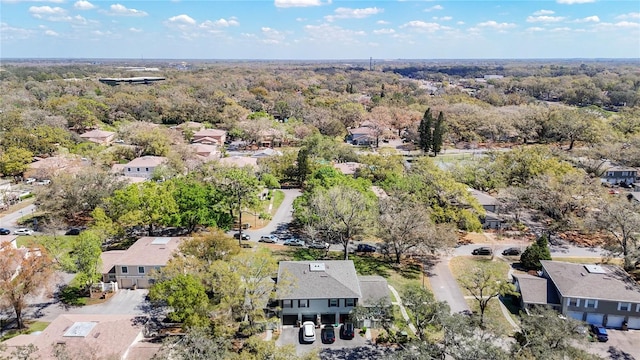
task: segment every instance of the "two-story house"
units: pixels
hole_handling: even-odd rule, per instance
[[[102,282],[117,282],[119,288],[148,288],[153,282],[151,275],[153,270],[157,270],[166,265],[169,260],[178,249],[182,239],[178,237],[143,237],[138,240],[126,250],[114,250],[101,253],[102,267]]]
[[[608,183],[612,185],[631,185],[636,183],[638,175],[638,170],[634,168],[617,166],[614,166],[607,169],[602,175],[601,181]]]
[[[167,157],[151,156],[142,156],[134,159],[128,163],[124,167],[124,175],[132,177],[139,177],[143,178],[148,179],[152,178],[153,173],[156,169],[167,161]]]
[[[280,309],[280,317],[283,325],[294,325],[307,321],[312,321],[319,325],[344,323],[355,306],[359,304],[364,306],[372,305],[381,299],[390,304],[386,280],[379,277],[358,277],[352,260],[327,260],[325,261],[282,261],[279,265],[276,293]]]
[[[469,192],[478,202],[485,210],[485,215],[480,218],[481,223],[485,229],[499,229],[502,227],[503,221],[501,217],[497,213],[499,202],[496,198],[490,195],[480,191],[474,189],[468,188]]]
[[[550,305],[566,316],[592,324],[602,325],[611,328],[622,328],[624,323],[630,329],[640,329],[640,286],[625,272],[617,266],[609,265],[587,265],[555,261],[543,261],[539,278],[527,275],[514,275],[514,281],[516,288],[521,294],[521,304],[526,308],[533,305]]]
[[[196,143],[212,145],[217,145],[221,146],[225,143],[227,134],[226,130],[212,129],[203,129],[198,131],[193,134],[192,143]]]
[[[95,129],[82,134],[79,137],[88,141],[96,143],[102,145],[110,145],[113,141],[116,134],[115,132],[107,131]]]

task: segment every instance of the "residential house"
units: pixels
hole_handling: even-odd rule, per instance
[[[258,169],[257,158],[252,157],[240,156],[232,156],[230,157],[225,157],[220,159],[219,162],[223,165],[227,166],[240,167],[240,168],[244,167],[249,166],[257,170]]]
[[[208,159],[219,158],[221,154],[219,150],[217,145],[210,145],[198,143],[193,143],[195,144],[191,144],[191,147],[200,158]]]
[[[480,191],[473,189],[468,189],[470,193],[478,202],[485,210],[485,216],[480,219],[484,229],[500,229],[503,224],[503,219],[495,212],[498,210],[499,202],[497,199],[490,195]]]
[[[255,152],[252,156],[252,157],[257,158],[262,158],[274,156],[281,156],[283,152],[269,148],[264,148],[266,149],[259,150]]]
[[[613,166],[605,170],[601,178],[602,183],[607,183],[611,185],[631,185],[636,183],[638,175],[638,170],[634,168],[617,166]]]
[[[348,129],[348,134],[346,138],[347,142],[353,145],[376,145],[376,137],[372,128],[365,126],[356,128]]]
[[[307,321],[312,321],[318,325],[344,323],[355,306],[359,304],[371,306],[381,300],[390,303],[386,280],[379,277],[358,277],[352,260],[339,261],[334,259],[326,261],[282,261],[279,265],[276,296],[278,300],[282,325],[295,325]]]
[[[167,161],[167,157],[151,156],[142,156],[134,159],[130,162],[124,166],[124,176],[139,177],[149,179],[153,176],[153,173],[156,169]]]
[[[29,358],[48,359],[54,359],[58,358],[55,354],[59,347],[63,347],[67,354],[73,359],[98,357],[105,359],[133,359],[138,360],[151,359],[160,348],[161,344],[147,341],[143,335],[143,328],[133,315],[99,315],[77,314],[62,314],[50,323],[43,331],[19,335],[3,342],[6,348],[0,355],[9,356],[20,347],[35,345],[36,352]]]
[[[543,260],[539,277],[520,275],[514,275],[514,282],[521,295],[521,305],[526,309],[534,305],[550,305],[566,316],[592,324],[601,325],[611,328],[622,328],[624,324],[630,329],[640,329],[640,286],[625,272],[621,268],[611,265],[588,265],[555,261]]]
[[[148,288],[154,281],[151,276],[152,270],[157,270],[164,266],[178,249],[182,239],[177,237],[143,237],[138,240],[126,250],[114,250],[101,253],[102,267],[102,282],[117,282],[119,288]]]
[[[354,175],[357,169],[361,167],[366,166],[364,164],[355,162],[344,162],[342,163],[335,163],[334,162],[333,167],[345,175]]]
[[[11,234],[9,235],[0,235],[0,244],[2,244],[6,242],[10,243],[13,248],[17,249],[17,243],[18,235],[15,235]]]
[[[106,131],[97,129],[92,130],[79,135],[81,138],[101,145],[110,145],[113,141],[116,134],[115,132]]]
[[[194,133],[202,130],[206,128],[204,126],[202,123],[196,122],[188,121],[177,125],[171,128],[181,131],[182,132],[183,132],[188,129],[194,132]]]
[[[196,143],[212,145],[221,145],[225,144],[227,132],[223,130],[213,129],[204,129],[198,131],[193,134],[192,143]]]
[[[28,169],[25,171],[24,176],[26,178],[30,177],[38,179],[50,179],[60,173],[76,173],[89,164],[82,161],[81,157],[52,156],[45,158],[35,158],[36,161],[28,165]]]

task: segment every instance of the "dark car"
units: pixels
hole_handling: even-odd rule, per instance
[[[335,331],[333,326],[329,325],[326,325],[321,331],[321,339],[322,343],[326,344],[330,344],[335,342]]]
[[[79,235],[81,231],[81,229],[79,228],[71,228],[64,234],[67,235]]]
[[[505,249],[502,253],[502,255],[507,256],[515,256],[520,255],[521,251],[517,248],[507,248],[509,249]]]
[[[600,343],[601,342],[607,342],[608,340],[608,334],[605,328],[602,326],[591,324],[590,327],[591,331]]]
[[[0,228],[0,235],[9,235],[11,234],[11,230],[4,228]]]
[[[359,252],[376,252],[376,250],[377,250],[375,246],[368,244],[358,244],[356,251]]]
[[[492,252],[491,248],[485,247],[479,247],[481,248],[477,248],[472,251],[472,255],[492,255]]]
[[[247,241],[251,239],[250,235],[246,234],[247,233],[242,233],[242,240],[246,240]],[[240,239],[240,233],[235,233],[234,236],[235,239]]]
[[[355,328],[353,323],[345,323],[341,326],[340,331],[340,338],[343,339],[353,339],[355,335]]]

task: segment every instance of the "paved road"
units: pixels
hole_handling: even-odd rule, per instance
[[[6,214],[0,218],[0,227],[7,228],[13,231],[18,228],[17,224],[17,220],[23,216],[27,215],[34,212],[37,206],[31,204],[20,210],[10,213]]]
[[[271,221],[264,227],[259,229],[253,229],[243,230],[243,232],[251,236],[251,242],[257,242],[261,236],[271,234],[277,235],[280,239],[279,244],[285,239],[291,236],[288,230],[288,226],[293,219],[293,202],[297,197],[301,195],[301,191],[298,189],[283,189],[284,197],[283,201],[273,216]],[[235,233],[238,231],[233,231],[230,233]]]
[[[550,249],[552,257],[602,257],[608,254],[606,250],[598,247],[594,248],[573,246],[568,244],[562,244],[560,245],[550,245]],[[492,243],[483,244],[477,243],[475,244],[464,245],[454,249],[453,254],[455,256],[460,256],[471,255],[472,250],[481,246],[486,246],[491,248],[494,252],[494,254],[501,254],[504,249],[512,247],[516,247],[523,250],[527,247],[521,243],[509,243],[491,244]]]
[[[449,266],[449,257],[441,257],[431,270],[429,274],[429,280],[435,296],[436,300],[441,301],[446,301],[449,305],[452,313],[470,310],[466,300],[451,272]]]

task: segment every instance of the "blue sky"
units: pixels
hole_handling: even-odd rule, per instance
[[[0,0],[0,57],[81,58],[250,59],[447,59],[510,58],[640,58],[640,0],[611,1],[607,0],[489,1],[416,1],[262,0],[248,1],[186,0],[166,1],[28,0]]]

